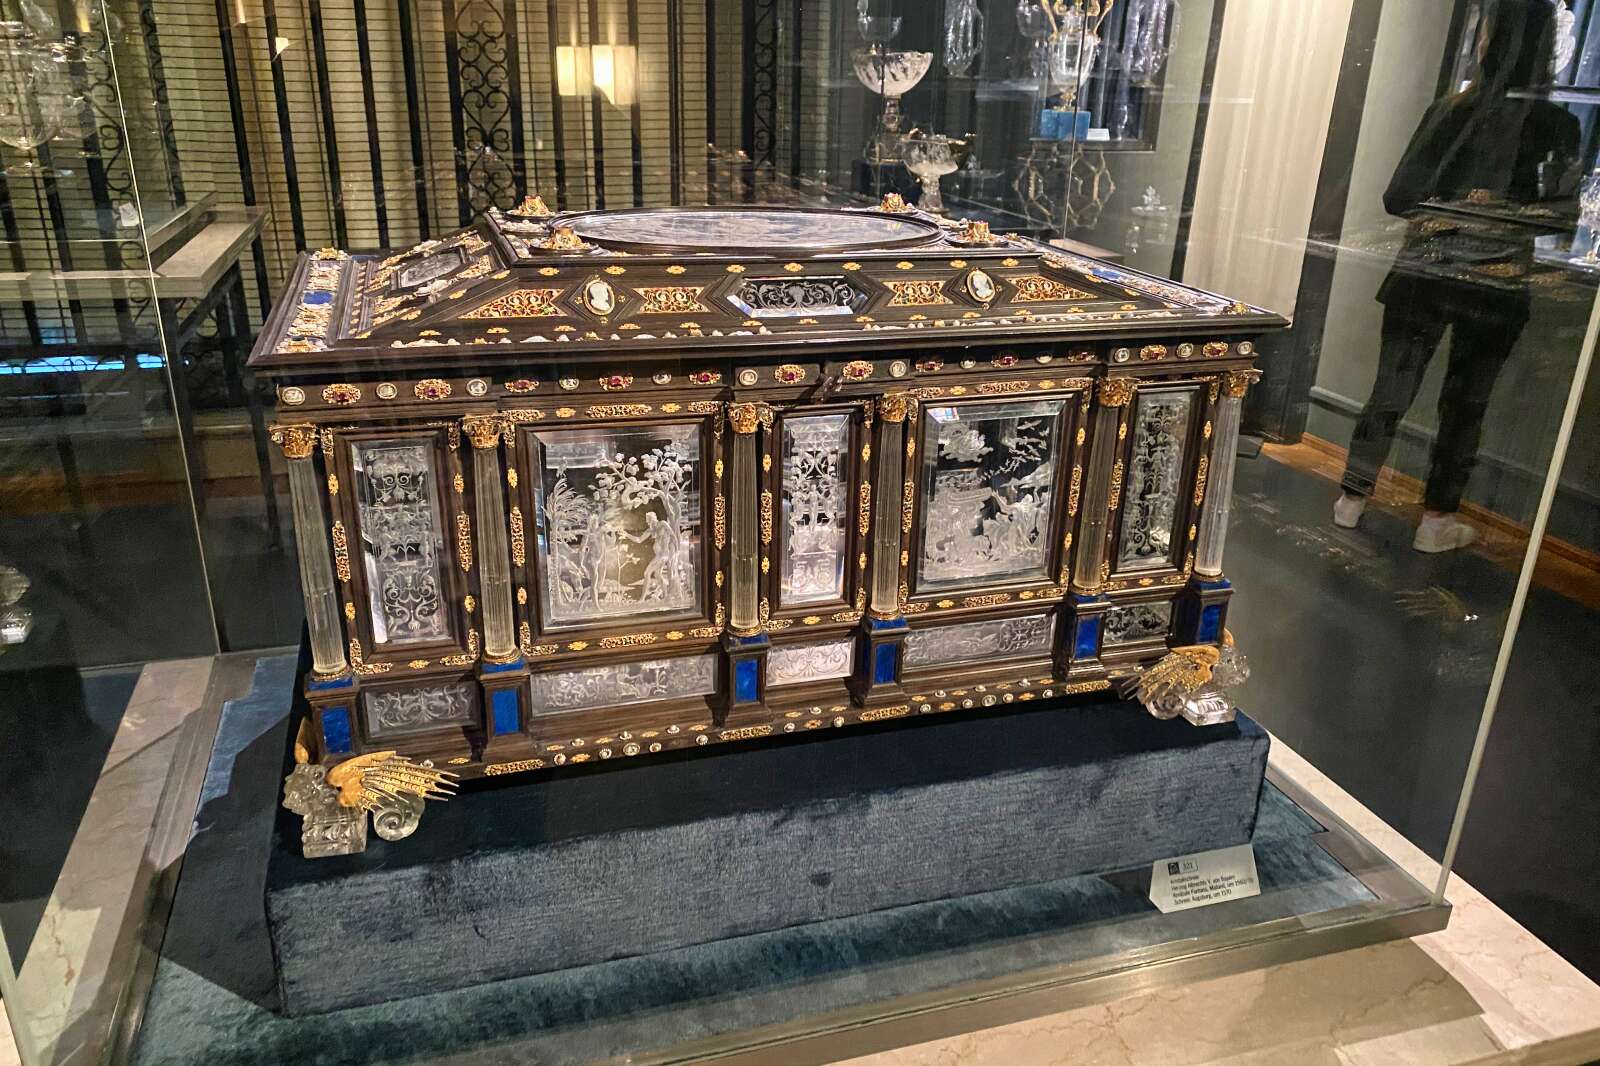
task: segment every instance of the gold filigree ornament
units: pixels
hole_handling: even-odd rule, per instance
[[[911,395],[906,392],[894,392],[883,395],[878,401],[878,412],[885,422],[898,423],[905,420],[911,401]]]
[[[508,215],[521,218],[544,218],[552,216],[552,211],[538,194],[531,194],[526,196],[520,205],[508,211]]]
[[[762,420],[761,413],[761,405],[754,403],[737,403],[729,406],[727,412],[728,422],[736,434],[744,435],[753,434]]]
[[[1098,388],[1098,397],[1101,405],[1109,407],[1120,407],[1130,403],[1137,385],[1136,379],[1129,377],[1102,379]]]
[[[1211,681],[1213,672],[1221,658],[1220,648],[1209,645],[1194,645],[1175,648],[1160,660],[1131,678],[1124,679],[1119,686],[1119,695],[1136,698],[1148,708],[1154,708],[1175,700],[1186,699]]]
[[[493,448],[497,445],[501,436],[507,428],[507,423],[503,416],[493,414],[464,416],[461,423],[462,430],[466,433],[474,448],[481,450]]]
[[[338,406],[345,406],[352,405],[360,401],[362,394],[361,390],[358,386],[348,383],[337,383],[326,386],[322,391],[322,397],[325,403]]]
[[[270,431],[270,440],[281,447],[287,459],[294,460],[310,458],[316,448],[318,437],[316,428],[310,424],[274,425]]]
[[[550,251],[571,252],[586,251],[593,247],[582,240],[571,226],[556,226],[546,238],[537,246],[542,249]]]
[[[374,829],[386,840],[402,839],[415,830],[425,800],[444,801],[454,796],[458,777],[454,772],[434,768],[430,762],[418,763],[391,750],[355,756],[327,771],[326,783],[337,791],[339,805],[364,811],[374,815]]]
[[[1251,385],[1260,380],[1262,374],[1260,370],[1250,369],[1249,370],[1233,371],[1226,374],[1223,381],[1223,390],[1226,395],[1232,398],[1242,398],[1246,393]]]

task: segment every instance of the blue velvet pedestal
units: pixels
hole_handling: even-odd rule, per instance
[[[270,861],[276,892],[289,888],[279,798],[289,733],[294,657],[262,659],[251,695],[225,706],[131,1062],[139,1066],[428,1063],[465,1061],[560,1066],[664,1056],[686,1046],[732,1046],[763,1027],[821,1024],[883,1005],[957,994],[956,989],[1029,981],[1068,964],[1108,969],[1175,945],[1190,945],[1288,918],[1312,927],[1379,908],[1372,893],[1321,844],[1332,834],[1269,782],[1263,789],[1252,841],[1263,894],[1164,916],[1149,905],[1149,866],[919,903],[648,954],[353,1008],[290,1017],[283,1012],[264,908]],[[971,723],[968,747],[938,746],[896,730],[876,736],[879,765],[850,764],[868,780],[884,783],[922,769],[957,782],[964,768],[995,764],[1002,746],[1022,773],[1046,763],[1011,739],[1010,729],[1037,720],[1062,729],[1076,711]],[[344,878],[387,861],[400,873],[465,825],[478,846],[520,823],[491,796],[475,795],[430,812],[417,837],[392,848],[375,840],[371,854],[350,866],[289,863],[302,874]],[[647,902],[656,914],[726,901],[750,872],[725,859],[707,884],[676,885],[671,900]],[[397,974],[355,968],[329,936],[322,956],[293,961],[346,973],[346,983],[383,991]],[[633,915],[634,868],[606,887],[605,900],[588,903],[603,923]],[[916,863],[955,866],[979,843],[951,831]],[[398,929],[397,953],[418,946],[402,977],[451,960],[424,955],[426,930]],[[643,813],[626,784],[640,765],[621,775],[600,774],[618,812]],[[407,888],[421,900],[380,891],[372,905],[427,909],[433,885],[412,880]],[[530,831],[550,832],[554,812],[527,809],[522,820]],[[1229,733],[1225,730],[1167,734],[1206,744]],[[912,732],[940,736],[963,722],[949,718]],[[727,815],[736,801],[684,792],[683,802],[718,800]],[[817,795],[842,783],[830,774],[810,785]],[[1162,814],[1181,813],[1181,799],[1155,801]],[[826,893],[807,878],[793,888],[798,895]],[[472,933],[473,955],[488,943]]]
[[[1247,842],[1255,827],[1268,747],[1265,731],[1248,719],[1200,730],[1180,721],[1158,723],[1134,704],[1112,701],[1069,706],[1042,701],[1023,711],[908,721],[815,738],[571,770],[467,789],[450,803],[430,806],[415,837],[393,845],[375,838],[364,855],[309,861],[299,857],[299,819],[280,815],[267,877],[267,911],[283,1010],[292,1017],[675,949],[917,904],[1139,866],[1159,858]]]

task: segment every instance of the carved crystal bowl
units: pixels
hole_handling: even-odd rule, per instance
[[[869,89],[888,97],[898,97],[914,88],[927,73],[933,58],[932,52],[878,52],[868,49],[858,49],[853,54],[854,70],[861,83]]]

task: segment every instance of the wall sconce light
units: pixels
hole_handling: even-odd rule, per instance
[[[637,52],[635,46],[601,45],[588,46],[563,45],[556,48],[556,69],[558,94],[564,97],[586,96],[598,89],[611,105],[621,107],[633,106],[637,93]]]
[[[561,45],[556,48],[556,70],[559,96],[570,97],[590,95],[593,87],[590,53],[588,46]]]
[[[591,48],[593,81],[610,103],[619,107],[631,106],[636,100],[637,66],[636,51],[634,46],[595,45]]]

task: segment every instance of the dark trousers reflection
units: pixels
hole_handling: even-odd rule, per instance
[[[1449,329],[1448,361],[1438,400],[1438,426],[1423,498],[1426,513],[1417,546],[1424,550],[1438,542],[1428,540],[1429,522],[1445,538],[1441,548],[1459,547],[1462,536],[1470,540],[1471,528],[1447,519],[1457,511],[1476,461],[1484,419],[1493,387],[1526,322],[1524,313],[1456,312],[1438,308],[1388,305],[1384,311],[1378,369],[1371,394],[1354,428],[1342,485],[1347,499],[1371,496],[1381,469],[1390,457],[1399,422],[1414,402],[1428,368]]]

